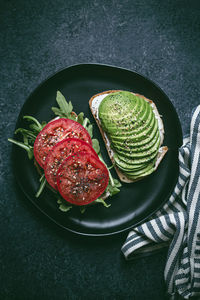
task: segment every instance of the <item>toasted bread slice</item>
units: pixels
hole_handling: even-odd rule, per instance
[[[109,156],[113,164],[117,174],[119,178],[122,182],[131,183],[139,180],[147,176],[141,176],[134,180],[131,179],[126,176],[116,165],[113,157],[114,153],[113,149],[111,149],[109,139],[106,133],[102,129],[100,120],[98,116],[98,109],[101,102],[108,94],[116,92],[118,92],[121,90],[108,90],[110,91],[105,91],[92,96],[89,102],[90,109],[95,120],[98,126],[103,139]],[[132,93],[135,95],[141,97],[145,99],[145,101],[149,102],[153,109],[155,116],[158,121],[159,130],[160,134],[160,146],[157,157],[155,165],[155,171],[168,150],[168,146],[161,146],[163,142],[164,138],[164,128],[162,120],[160,115],[153,101],[147,98],[142,95]]]

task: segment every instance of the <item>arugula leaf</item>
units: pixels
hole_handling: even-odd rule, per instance
[[[52,111],[53,111],[55,115],[62,117],[63,117],[63,113],[62,112],[59,108],[55,107],[52,107]],[[66,117],[65,115],[64,117]]]
[[[40,186],[35,196],[37,199],[39,197],[44,189],[45,186],[47,182],[45,176],[45,174],[43,174],[40,178]]]
[[[54,107],[52,107],[52,110],[55,114],[56,115],[60,117],[68,118],[69,119],[76,120],[76,115],[75,117],[72,113],[73,109],[73,106],[70,100],[68,103],[65,98],[60,91],[57,91],[56,101],[59,107],[60,108]]]
[[[108,170],[111,170],[114,166],[115,165],[110,165],[112,166],[108,167]]]
[[[81,214],[83,214],[86,210],[86,206],[81,206],[80,209]]]
[[[13,143],[26,150],[28,155],[29,159],[32,159],[33,157],[33,147],[30,146],[24,143],[18,141],[11,138],[9,138],[8,141]]]
[[[59,208],[62,212],[66,212],[70,210],[72,207],[73,206],[70,206],[65,203],[59,198],[57,200],[58,205],[59,203]]]
[[[61,110],[67,114],[70,114],[71,113],[73,108],[72,103],[71,105],[67,103],[65,98],[60,91],[57,91],[57,95],[56,100]]]
[[[97,154],[100,154],[100,148],[99,141],[96,139],[92,139],[92,143],[93,147]]]
[[[15,134],[20,133],[25,137],[30,139],[34,142],[37,136],[38,135],[33,132],[33,131],[22,128],[18,128],[15,132]]]
[[[37,134],[41,131],[37,126],[37,125],[33,123],[29,125],[29,128],[34,132]],[[41,125],[43,130],[44,127],[47,123],[46,122],[42,122]]]
[[[109,174],[109,178],[111,186],[115,187],[113,186],[115,186],[114,179],[112,176],[111,171],[110,173],[109,169],[106,164],[105,161],[104,161],[102,156],[100,152],[99,155],[98,154],[100,160],[104,163],[107,168]]]
[[[80,113],[79,114],[77,118],[77,122],[81,124],[82,126],[84,118],[84,113],[82,112]]]
[[[87,128],[88,122],[90,125],[90,122],[88,118],[84,118],[82,124],[83,127],[86,128]]]
[[[31,116],[24,116],[23,119],[27,119],[28,121],[32,121],[34,124],[34,126],[33,125],[33,124],[30,126],[34,127],[34,128],[35,131],[39,133],[42,129],[43,129],[44,125],[41,125],[37,119]]]
[[[111,206],[111,204],[108,204],[105,202],[106,201],[101,198],[97,198],[94,202],[98,203],[102,203],[104,206],[105,207],[107,208]]]
[[[19,134],[18,133],[22,134],[23,138],[23,142],[21,142],[11,138],[8,139],[8,141],[13,143],[26,150],[28,155],[28,158],[31,159],[33,158],[33,145],[36,138],[39,132],[41,131],[45,124],[40,124],[38,120],[31,116],[24,116],[23,118],[28,120],[32,122],[29,126],[30,129],[20,128],[18,128],[15,132],[15,134]]]
[[[93,136],[93,125],[91,124],[89,124],[88,127],[86,127],[87,130],[90,135],[91,139]]]
[[[123,186],[122,185],[119,180],[115,179],[114,180],[115,186],[119,188],[119,187]]]
[[[110,196],[112,196],[120,192],[120,189],[119,188],[115,186],[110,185],[109,184],[108,189]]]

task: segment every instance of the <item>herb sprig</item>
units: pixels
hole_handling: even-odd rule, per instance
[[[105,164],[108,170],[109,174],[109,183],[103,195],[99,198],[94,201],[94,202],[103,204],[105,207],[109,207],[112,204],[107,204],[103,198],[104,194],[112,196],[120,191],[121,183],[116,179],[114,179],[109,169],[103,159],[100,149],[99,141],[93,137],[93,126],[88,118],[84,116],[84,113],[82,112],[77,115],[73,110],[73,106],[71,101],[67,102],[63,94],[59,91],[57,91],[56,100],[58,107],[52,107],[52,110],[56,117],[61,118],[66,118],[71,119],[78,122],[87,130],[91,137],[94,150],[95,150],[98,155],[100,160]],[[21,134],[22,138],[22,141],[14,140],[16,139],[9,138],[8,141],[13,143],[27,151],[28,157],[29,159],[33,159],[33,148],[35,140],[38,134],[44,127],[48,123],[44,122],[40,123],[37,119],[32,116],[24,116],[23,118],[29,122],[29,128],[18,128],[15,132],[15,134]],[[41,175],[39,188],[35,196],[38,198],[43,191],[47,183],[43,170],[39,169]],[[73,207],[69,205],[59,197],[57,200],[57,202],[61,211],[66,212],[68,211]],[[86,206],[80,208],[81,213],[85,212]]]

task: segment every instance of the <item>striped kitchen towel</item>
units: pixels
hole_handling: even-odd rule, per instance
[[[184,299],[188,299],[193,296],[197,296],[200,300],[200,105],[193,111],[190,128],[190,136],[184,139],[182,147],[179,150],[179,176],[178,181],[172,194],[167,203],[151,218],[141,225],[134,228],[129,234],[122,248],[122,251],[126,259],[130,259],[141,253],[149,252],[168,245],[168,254],[164,274],[168,292],[172,299],[175,299],[177,295],[181,295]]]

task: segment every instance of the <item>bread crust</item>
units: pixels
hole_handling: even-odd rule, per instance
[[[121,90],[107,90],[109,91],[104,91],[95,95],[90,98],[89,102],[89,106],[92,114],[97,124],[103,139],[109,156],[114,166],[116,172],[118,176],[121,181],[127,183],[131,183],[142,179],[146,177],[147,176],[141,176],[134,180],[129,179],[116,165],[112,154],[113,153],[107,143],[106,138],[109,140],[109,139],[106,134],[103,130],[96,114],[92,107],[92,103],[96,97],[101,95],[113,93],[123,91]],[[135,95],[141,97],[147,101],[151,104],[153,104],[153,108],[156,113],[155,114],[159,119],[161,126],[161,131],[160,129],[161,139],[160,146],[162,145],[164,138],[164,128],[163,123],[156,106],[154,102],[151,100],[142,95],[133,93]],[[160,147],[155,165],[155,171],[168,150],[168,146],[164,146]]]

